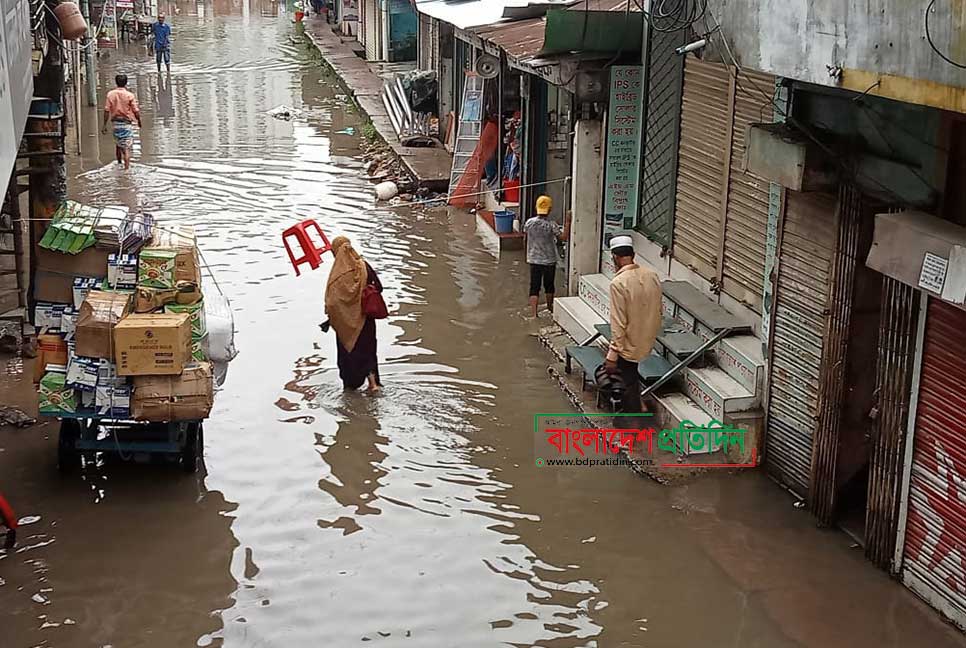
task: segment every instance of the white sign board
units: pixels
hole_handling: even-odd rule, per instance
[[[947,270],[948,262],[945,258],[926,252],[924,256],[918,284],[920,288],[927,290],[936,294],[941,294],[944,286]]]

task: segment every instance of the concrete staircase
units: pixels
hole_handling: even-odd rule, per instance
[[[685,420],[697,425],[708,425],[712,419],[726,423],[739,419],[743,427],[760,423],[765,365],[760,342],[749,323],[732,314],[686,282],[666,281],[662,283],[663,297],[664,330],[652,352],[674,365],[727,327],[734,329],[733,333],[720,341],[701,359],[682,371],[656,394],[657,416],[660,426],[671,429]],[[603,273],[580,277],[578,296],[555,299],[554,319],[579,345],[595,333],[594,325],[609,322],[609,280]]]

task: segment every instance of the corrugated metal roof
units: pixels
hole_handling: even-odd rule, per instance
[[[574,0],[542,0],[531,2],[524,0],[416,0],[416,8],[418,12],[452,25],[460,29],[490,25],[504,20],[504,12],[506,8],[522,9],[530,5],[559,5],[564,8]]]
[[[543,48],[545,17],[510,22],[500,22],[477,27],[470,30],[484,40],[491,42],[506,51],[508,55],[519,61],[535,56]],[[634,0],[586,0],[568,7],[573,11],[625,11],[630,3],[630,11],[640,11]]]

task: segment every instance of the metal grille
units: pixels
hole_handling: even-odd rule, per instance
[[[685,66],[675,213],[673,226],[674,238],[673,243],[674,257],[709,281],[717,277],[722,218],[721,209],[725,183],[725,159],[730,147],[731,111],[729,107],[731,75],[725,66],[689,58]]]
[[[966,546],[966,507],[963,478],[966,473],[966,447],[962,444],[966,431],[962,416],[966,408],[966,356],[962,352],[963,332],[966,328],[966,312],[933,298],[929,300],[924,339],[908,504],[908,514],[903,555],[902,578],[904,583],[923,597],[961,628],[966,628],[966,571],[962,559],[962,548]]]
[[[841,406],[845,388],[850,332],[854,301],[856,267],[859,262],[858,255],[861,220],[861,199],[859,194],[850,184],[843,184],[839,194],[838,217],[838,230],[829,289],[829,314],[826,320],[823,360],[820,382],[818,422],[816,429],[811,475],[810,506],[820,523],[830,526],[835,510],[838,480],[838,458],[842,417]]]
[[[727,207],[722,274],[722,290],[760,313],[765,275],[765,246],[769,209],[769,182],[744,170],[745,140],[747,130],[751,123],[772,122],[773,111],[772,94],[775,88],[775,80],[773,76],[742,69],[736,81],[736,87],[728,203]]]
[[[645,112],[645,137],[642,166],[640,215],[637,228],[652,240],[664,246],[670,246],[674,215],[682,84],[683,80],[684,58],[673,51],[683,43],[682,32],[676,32],[667,34],[654,32],[649,37],[648,73]]]
[[[877,413],[871,441],[868,494],[868,509],[865,528],[867,558],[882,568],[891,568],[895,550],[899,502],[899,482],[902,471],[905,433],[909,412],[919,298],[915,289],[891,278],[883,277],[876,375]]]
[[[823,352],[830,270],[836,235],[835,197],[823,194],[809,194],[787,191],[787,202],[778,263],[778,282],[773,326],[774,330],[771,356],[768,421],[766,439],[766,470],[800,496],[808,492],[814,430],[817,424],[818,390]]]

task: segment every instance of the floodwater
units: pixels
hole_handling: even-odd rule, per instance
[[[456,212],[376,208],[359,152],[361,122],[304,44],[293,42],[289,16],[244,0],[229,7],[184,4],[175,24],[172,78],[157,77],[142,47],[131,45],[102,62],[102,79],[125,70],[143,105],[145,123],[129,174],[114,168],[109,137],[84,135],[84,155],[72,160],[70,196],[96,205],[143,204],[161,220],[195,225],[205,258],[234,306],[239,350],[205,429],[205,470],[191,477],[170,466],[107,463],[64,478],[55,472],[55,424],[0,433],[0,485],[26,519],[18,552],[0,559],[0,644],[7,647],[351,646],[479,647],[490,646],[962,646],[962,637],[886,575],[870,566],[842,533],[816,530],[809,517],[761,475],[708,477],[690,485],[663,488],[622,468],[539,468],[534,465],[533,413],[570,411],[546,373],[548,355],[526,331],[525,278],[519,253],[496,259],[485,250],[472,217]],[[393,315],[378,326],[384,394],[344,393],[337,377],[333,336],[319,331],[326,267],[295,277],[281,245],[280,231],[302,218],[315,218],[330,235],[349,235],[380,274]],[[7,376],[0,390],[4,400],[30,401],[29,387]],[[266,112],[283,103],[303,112],[293,121],[277,121]],[[88,111],[84,125],[90,133],[97,115]]]

